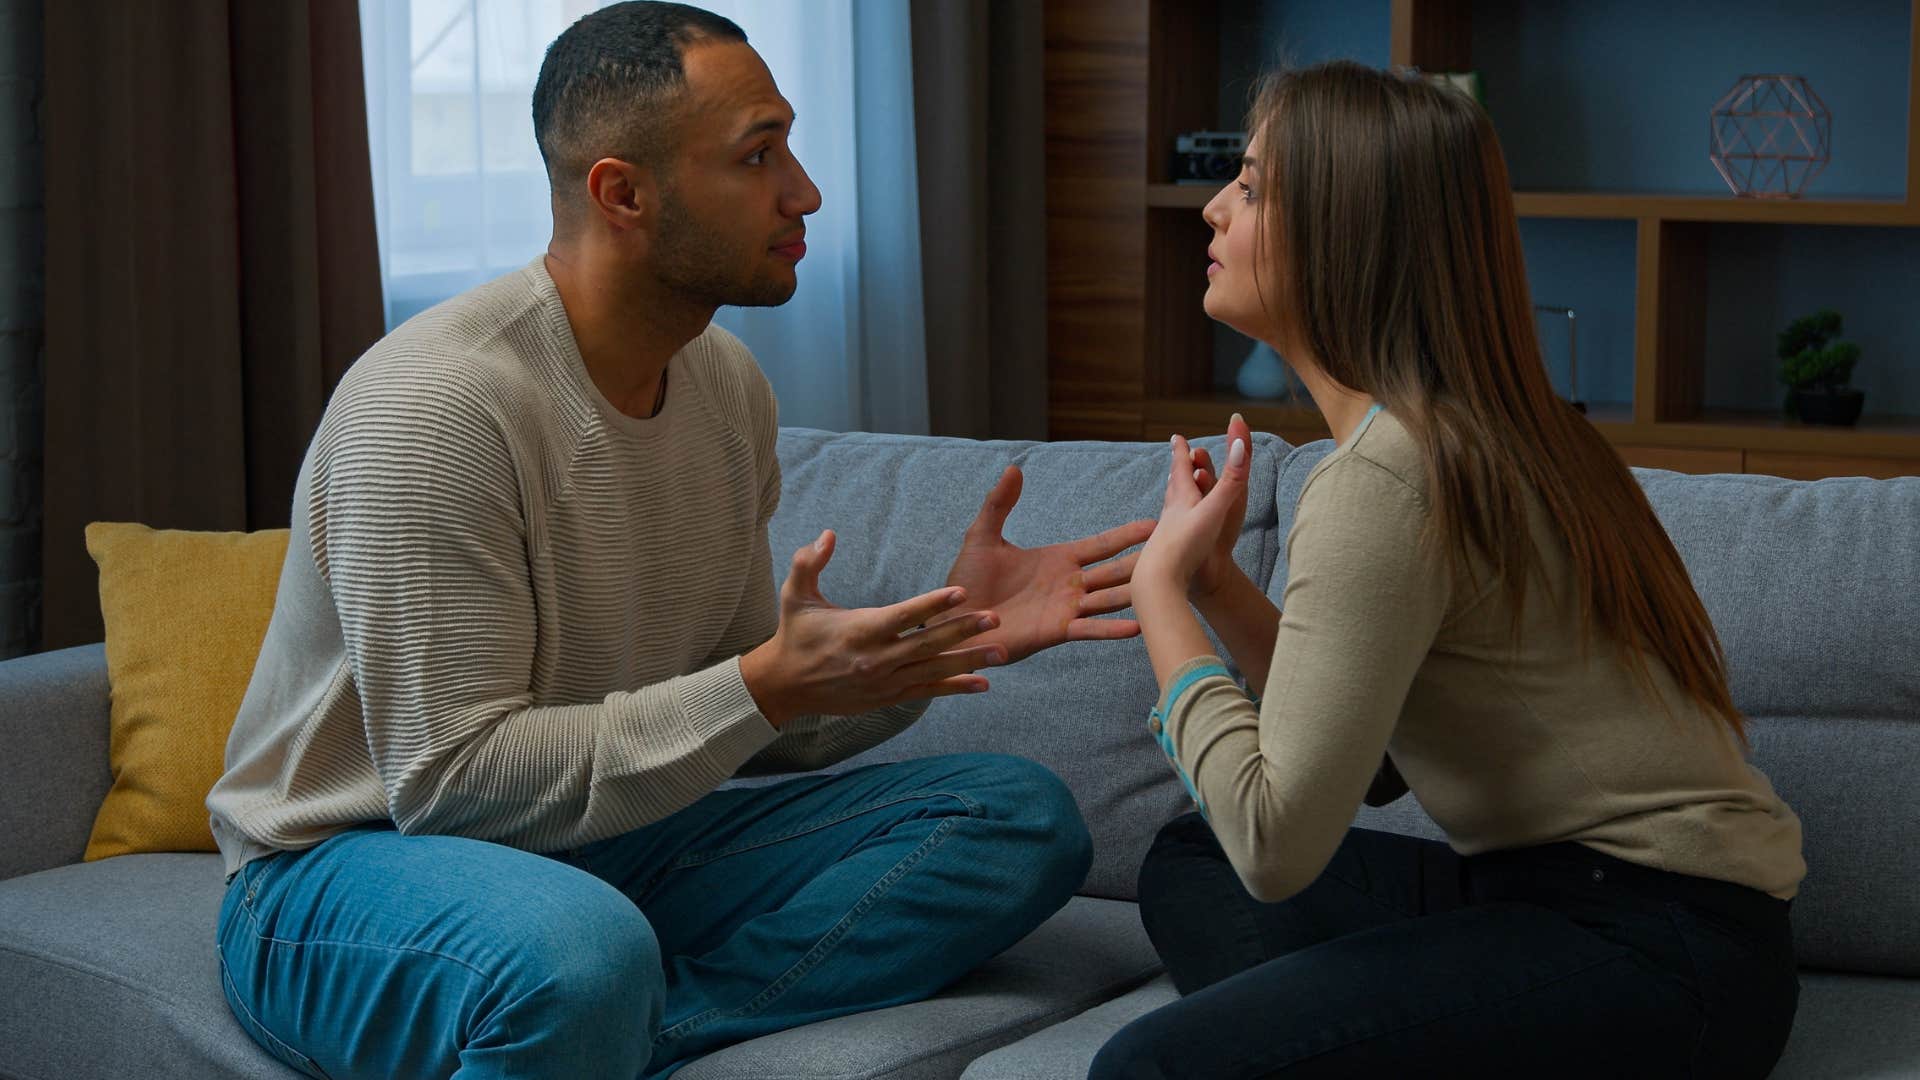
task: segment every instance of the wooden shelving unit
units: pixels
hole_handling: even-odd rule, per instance
[[[1212,386],[1212,329],[1200,305],[1205,281],[1197,268],[1210,232],[1196,214],[1217,188],[1167,183],[1165,151],[1175,132],[1212,126],[1219,81],[1219,0],[1046,0],[1046,118],[1048,163],[1050,430],[1052,438],[1164,438],[1169,432],[1212,433],[1237,409],[1256,427],[1298,442],[1327,434],[1313,409],[1223,395]],[[1830,475],[1920,475],[1920,418],[1865,417],[1856,428],[1818,428],[1772,416],[1711,410],[1705,405],[1705,301],[1709,229],[1722,223],[1920,228],[1920,0],[1913,0],[1909,34],[1906,194],[1900,199],[1755,200],[1693,195],[1524,191],[1514,194],[1519,217],[1635,222],[1632,409],[1597,407],[1588,418],[1634,464],[1698,471],[1750,471],[1809,478]],[[1392,0],[1390,23],[1390,61],[1436,71],[1471,69],[1471,0]]]

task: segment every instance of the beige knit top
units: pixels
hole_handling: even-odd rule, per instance
[[[1545,584],[1530,588],[1517,650],[1500,590],[1487,573],[1476,596],[1456,593],[1443,555],[1421,539],[1429,512],[1424,459],[1403,425],[1381,412],[1309,474],[1288,540],[1289,574],[1269,676],[1258,708],[1212,656],[1192,660],[1174,674],[1151,723],[1250,891],[1265,900],[1289,896],[1315,879],[1337,849],[1386,751],[1426,810],[1462,855],[1569,840],[1645,866],[1740,883],[1782,898],[1791,898],[1804,874],[1800,822],[1743,754],[1733,733],[1680,692],[1665,664],[1653,661],[1656,695],[1649,697],[1599,635],[1583,657],[1578,619],[1569,609],[1571,564],[1536,499],[1530,525],[1544,561]]]
[[[914,722],[925,703],[854,717],[799,716],[777,733],[758,711],[740,676],[738,657],[771,637],[778,623],[766,527],[781,494],[775,399],[749,352],[728,332],[712,326],[671,359],[665,406],[650,420],[621,415],[590,382],[554,284],[540,261],[420,314],[382,340],[353,366],[334,393],[296,481],[291,541],[270,626],[226,749],[226,771],[206,800],[229,877],[247,860],[278,850],[305,848],[356,824],[390,822],[403,831],[476,837],[537,851],[562,850],[638,828],[686,806],[735,774],[821,768],[880,742]]]

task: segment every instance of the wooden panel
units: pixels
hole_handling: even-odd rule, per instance
[[[1913,0],[1910,7],[1909,30],[1910,41],[1908,130],[1907,149],[1907,208],[1920,220],[1920,0]]]
[[[1706,224],[1641,219],[1637,231],[1635,327],[1635,420],[1641,423],[1692,419],[1701,411],[1705,388]]]
[[[1471,21],[1469,0],[1393,0],[1390,13],[1389,59],[1391,64],[1417,67],[1430,72],[1463,71],[1471,69]]]
[[[1129,438],[1137,436],[1144,387],[1145,221],[1144,189],[1148,158],[1144,120],[1147,112],[1149,0],[1047,0],[1044,10],[1044,96],[1047,182],[1049,433],[1052,438]]]
[[[1618,450],[1621,457],[1631,466],[1700,474],[1725,473],[1739,473],[1744,471],[1744,453],[1738,450],[1721,450],[1651,447],[1623,447]]]
[[[1907,476],[1920,476],[1920,458],[1897,459],[1851,456],[1831,456],[1754,451],[1746,454],[1746,472],[1757,473],[1807,480],[1846,476],[1861,476],[1879,479]]]
[[[1210,391],[1212,384],[1213,346],[1213,321],[1204,311],[1206,252],[1214,233],[1196,211],[1154,209],[1148,213],[1145,384],[1148,398],[1183,397]]]
[[[1178,133],[1215,129],[1218,121],[1219,72],[1219,9],[1215,0],[1152,0],[1147,113],[1148,180],[1158,183],[1170,180],[1169,165]]]

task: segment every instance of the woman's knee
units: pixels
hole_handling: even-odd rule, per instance
[[[1159,1041],[1152,1025],[1137,1020],[1115,1033],[1097,1053],[1089,1068],[1087,1080],[1167,1080],[1167,1072],[1160,1066]]]
[[[1143,907],[1191,892],[1197,870],[1210,881],[1221,869],[1231,870],[1225,853],[1203,817],[1195,811],[1175,818],[1159,830],[1141,863],[1137,880],[1137,896]]]

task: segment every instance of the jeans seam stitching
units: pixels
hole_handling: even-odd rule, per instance
[[[660,1032],[653,1041],[655,1047],[666,1041],[684,1037],[718,1020],[751,1016],[763,1010],[787,990],[817,967],[875,904],[908,872],[936,848],[952,829],[954,821],[950,818],[938,824],[932,834],[877,881],[834,927],[785,972],[746,1003],[731,1009],[713,1009],[682,1021]]]
[[[327,1080],[328,1074],[308,1055],[293,1047],[264,1024],[241,997],[233,981],[222,949],[216,946],[224,988],[231,993],[231,1003],[237,1004],[247,1023],[267,1037],[277,1047],[318,1074],[323,1080]]]
[[[708,864],[730,856],[783,842],[851,820],[865,814],[904,803],[941,797],[953,799],[961,804],[969,817],[983,817],[978,803],[964,794],[944,791],[929,791],[889,799],[850,810],[836,817],[815,820],[774,835],[682,855],[660,870],[632,892],[636,896],[644,896],[670,875],[679,871]]]

